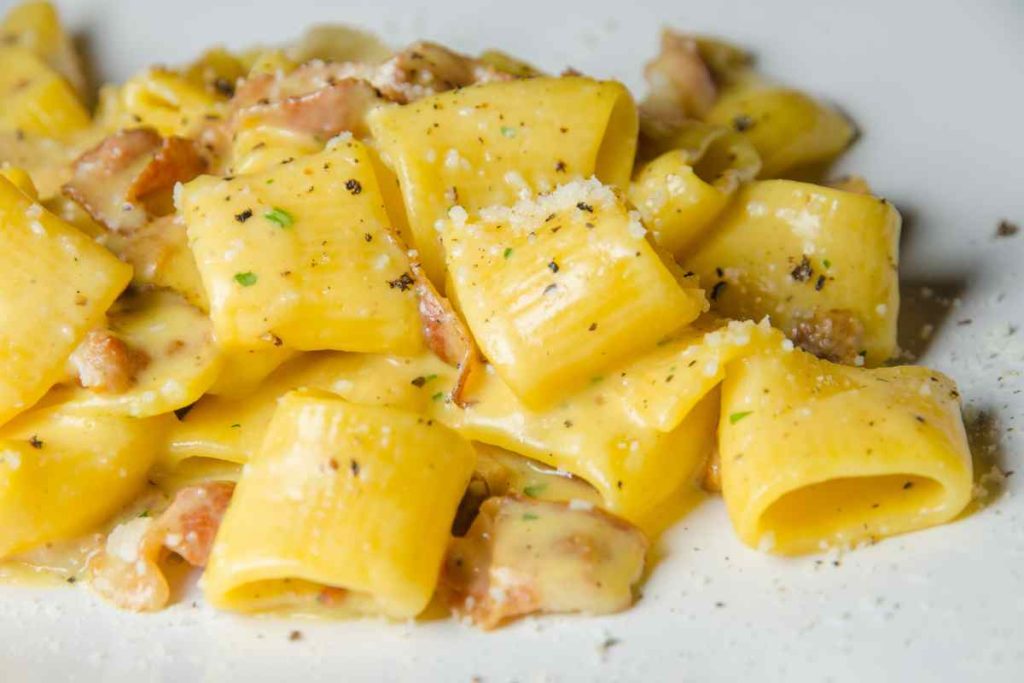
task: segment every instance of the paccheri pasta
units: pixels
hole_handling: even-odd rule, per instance
[[[854,127],[835,108],[759,76],[746,52],[719,41],[668,31],[646,73],[651,90],[639,104],[622,84],[576,73],[554,77],[499,51],[472,57],[426,41],[396,51],[360,30],[323,25],[291,45],[235,52],[216,47],[185,66],[153,68],[100,89],[93,113],[81,65],[52,5],[30,1],[8,11],[0,35],[0,561],[75,578],[123,609],[158,611],[172,596],[169,555],[204,569],[199,585],[212,606],[247,612],[412,618],[434,604],[488,629],[530,612],[616,612],[632,604],[654,539],[701,490],[721,493],[739,541],[767,552],[797,554],[847,547],[950,521],[970,502],[973,472],[955,384],[937,371],[889,364],[897,353],[899,212],[865,184],[827,183],[821,170],[851,142]]]

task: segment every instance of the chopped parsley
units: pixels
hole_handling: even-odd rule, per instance
[[[745,114],[740,114],[733,118],[732,124],[734,129],[739,132],[743,132],[753,127],[755,122],[751,117]]]
[[[516,137],[516,131],[513,127],[503,126],[500,129],[502,135],[507,138],[512,138]]]
[[[240,285],[244,287],[249,287],[257,283],[258,277],[255,273],[249,271],[245,272],[239,272],[234,275],[234,280]]]
[[[535,498],[544,491],[547,487],[546,483],[529,484],[523,488],[523,492],[527,497]]]
[[[503,253],[503,258],[506,259],[510,258],[514,251],[512,247],[506,247]]]
[[[285,210],[278,207],[272,207],[272,209],[264,213],[264,218],[282,228],[288,228],[292,226],[294,222],[293,216]]]
[[[444,392],[442,391],[443,392],[438,392],[432,395],[431,398],[433,401],[437,401],[441,400],[444,396]]]
[[[539,516],[533,513],[527,512],[522,515],[523,521],[530,521],[534,520],[539,519]]]
[[[736,412],[729,415],[730,424],[735,424],[752,414],[753,411],[743,411],[741,412]]]

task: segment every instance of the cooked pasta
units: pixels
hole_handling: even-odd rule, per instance
[[[654,559],[648,549],[700,497],[720,493],[739,542],[785,556],[852,547],[955,520],[971,501],[972,467],[954,380],[924,367],[895,365],[900,212],[862,180],[830,181],[826,166],[853,140],[854,125],[829,104],[760,76],[747,52],[721,41],[667,31],[645,73],[651,88],[639,104],[623,84],[574,72],[555,77],[496,49],[474,57],[425,41],[395,51],[371,34],[343,26],[317,26],[296,42],[241,51],[214,48],[179,66],[156,66],[91,94],[67,33],[49,2],[29,1],[8,11],[0,31],[0,562],[60,570],[122,609],[154,612],[173,602],[183,568],[202,573],[198,584],[211,606],[232,611],[403,619],[447,611],[488,630],[530,613],[607,613],[628,609]]]

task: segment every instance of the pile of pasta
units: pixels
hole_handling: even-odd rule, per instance
[[[972,470],[955,384],[932,369],[887,364],[896,354],[899,212],[857,178],[815,185],[855,131],[834,108],[758,74],[746,53],[720,41],[665,31],[659,55],[645,69],[651,92],[638,104],[623,85],[570,72],[555,77],[496,50],[473,58],[425,41],[396,51],[358,30],[323,25],[288,46],[235,52],[216,47],[182,68],[154,67],[99,91],[95,111],[72,44],[49,3],[29,2],[9,10],[0,31],[0,559],[86,584],[120,607],[143,611],[164,608],[187,566],[205,567],[199,583],[210,605],[240,611],[411,617],[446,608],[486,629],[532,612],[613,612],[632,604],[651,539],[677,519],[699,489],[721,492],[736,534],[746,545],[785,555],[849,547],[954,520],[970,501]]]

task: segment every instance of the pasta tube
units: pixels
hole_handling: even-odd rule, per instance
[[[118,416],[80,415],[59,404],[35,409],[20,416],[0,429],[0,559],[46,543],[67,540],[92,530],[110,517],[142,491],[164,423],[164,419],[138,420]]]
[[[899,303],[898,252],[901,217],[890,203],[876,197],[804,183],[778,180],[755,182],[742,189],[707,237],[683,261],[683,266],[697,273],[703,286],[710,291],[714,311],[733,318],[761,318],[769,315],[773,323],[809,351],[836,361],[876,365],[890,358],[896,350],[896,326]]]
[[[722,492],[736,532],[746,544],[784,554],[812,552],[834,546],[849,546],[952,521],[972,498],[972,464],[953,381],[937,372],[913,366],[868,370],[830,364],[798,350],[751,356],[739,362],[726,376],[722,392],[722,410],[719,429]]]
[[[612,365],[694,320],[705,309],[704,297],[691,278],[678,278],[662,261],[645,237],[645,230],[610,189],[592,180],[565,185],[535,201],[525,199],[510,209],[498,207],[484,211],[479,222],[455,214],[444,230],[455,297],[484,355],[525,404],[538,407],[551,404],[584,387]]]
[[[444,253],[436,226],[452,205],[459,205],[470,213],[490,205],[511,203],[524,192],[549,190],[574,178],[596,176],[604,182],[625,188],[633,165],[638,125],[635,104],[623,85],[575,77],[529,79],[480,85],[425,98],[408,105],[376,109],[369,117],[370,128],[386,160],[394,169],[401,184],[415,246],[429,277],[439,286],[444,280]]]
[[[219,343],[228,348],[267,348],[280,345],[299,350],[327,349],[366,352],[416,353],[422,346],[420,320],[405,251],[390,238],[389,225],[368,154],[361,143],[339,139],[324,151],[262,173],[225,179],[203,176],[182,187],[178,206],[187,224],[188,235],[210,303],[210,312]]]
[[[471,445],[446,427],[417,415],[395,409],[359,405],[325,395],[292,393],[281,400],[260,452],[244,471],[217,537],[203,579],[204,592],[214,606],[247,611],[289,606],[314,610],[321,605],[402,618],[413,618],[428,605],[438,578],[456,509],[473,469],[475,456]]]
[[[18,294],[0,298],[0,424],[30,406],[63,376],[66,359],[89,330],[102,322],[106,310],[130,281],[131,269],[85,235],[44,209],[4,178],[0,179],[0,290]]]

